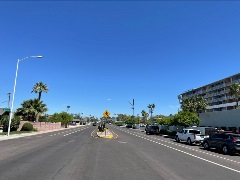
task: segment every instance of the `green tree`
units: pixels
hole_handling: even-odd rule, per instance
[[[48,91],[48,86],[42,82],[37,82],[34,86],[32,90],[32,92],[37,93],[38,93],[38,100],[42,100],[41,99],[42,92],[46,92],[46,94],[49,90]]]
[[[201,96],[199,97],[197,96],[193,98],[195,100],[193,100],[195,104],[196,112],[198,115],[198,117],[200,112],[205,112],[206,108],[208,104],[206,99]]]
[[[198,114],[202,111],[203,112],[205,111],[208,104],[207,105],[207,100],[200,96],[197,96],[193,97],[182,99],[181,105],[181,109],[184,111],[188,111],[193,112]]]
[[[21,105],[23,106],[20,108],[18,108],[16,114],[19,115],[20,115],[25,119],[29,121],[33,121],[34,120],[38,121],[40,115],[46,112],[47,112],[46,104],[43,104],[43,102],[37,99],[32,99],[24,101]]]
[[[155,107],[155,104],[150,104],[146,107],[149,108],[149,113],[151,114],[150,119],[152,119],[152,115]]]
[[[139,122],[137,117],[129,116],[125,119],[125,124],[133,124],[131,125],[135,124],[138,124]]]
[[[161,117],[163,118],[159,118],[155,121],[159,124],[162,125],[170,125],[171,123],[171,119],[173,118],[165,117]]]
[[[51,122],[61,122],[65,127],[66,129],[71,121],[72,123],[73,118],[72,115],[71,115],[66,112],[60,112],[62,113],[57,113],[53,114],[51,118],[50,119]]]
[[[141,112],[143,119],[142,117],[142,122],[145,124],[147,121],[147,117],[150,115],[144,110],[142,110]]]
[[[124,114],[118,114],[117,121],[125,121],[128,117],[128,115]]]
[[[19,128],[20,122],[20,118],[18,116],[14,115],[14,117],[12,119],[11,124],[10,131],[15,131]],[[6,132],[8,131],[9,121],[9,116],[7,115],[3,115],[5,116],[2,116],[0,120],[1,120],[1,124],[3,125],[3,131]]]
[[[176,114],[172,120],[171,124],[174,125],[178,125],[186,127],[186,126],[195,125],[199,125],[200,121],[200,119],[196,114],[196,113],[188,111],[181,111],[177,114]]]
[[[239,105],[238,103],[240,94],[240,83],[233,83],[235,84],[231,84],[229,87],[231,96],[232,95],[234,95],[235,100],[236,104],[235,109],[237,109]]]

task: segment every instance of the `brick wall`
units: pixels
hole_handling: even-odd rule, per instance
[[[60,129],[61,127],[61,122],[56,123],[44,122],[32,122],[24,121],[20,121],[20,125],[19,126],[18,131],[20,131],[24,123],[31,123],[33,126],[35,128],[39,131],[44,131],[56,129]]]

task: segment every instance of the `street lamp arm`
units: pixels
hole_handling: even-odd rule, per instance
[[[21,59],[18,59],[19,62],[29,58],[42,58],[42,56],[28,56]]]

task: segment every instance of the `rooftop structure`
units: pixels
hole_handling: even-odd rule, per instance
[[[236,104],[235,99],[234,100],[235,96],[231,96],[229,86],[234,83],[239,82],[240,82],[240,73],[234,75],[217,81],[195,89],[189,90],[181,94],[182,98],[183,99],[196,96],[200,96],[204,97],[207,101],[208,105],[206,109],[207,112],[218,111],[229,110],[234,109],[234,108]]]

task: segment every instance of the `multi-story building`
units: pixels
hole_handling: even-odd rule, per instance
[[[204,97],[207,101],[208,105],[206,109],[207,112],[218,111],[229,110],[234,109],[234,108],[236,104],[235,100],[235,96],[230,94],[230,91],[229,86],[234,83],[239,82],[240,82],[240,73],[234,75],[217,81],[201,87],[190,90],[187,91],[181,94],[182,98],[183,99],[196,96],[200,96]]]

